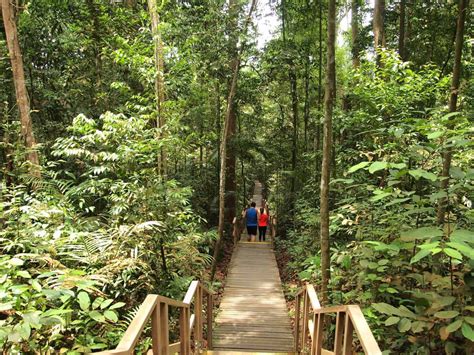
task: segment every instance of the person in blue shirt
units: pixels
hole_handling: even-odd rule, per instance
[[[251,241],[255,241],[256,239],[257,232],[258,226],[258,220],[259,214],[256,208],[256,203],[252,202],[250,206],[245,212],[246,223],[248,235],[248,240]]]

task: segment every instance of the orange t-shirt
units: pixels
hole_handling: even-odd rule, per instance
[[[259,226],[262,227],[263,227],[267,226],[268,216],[268,215],[264,213],[260,215],[259,222]]]

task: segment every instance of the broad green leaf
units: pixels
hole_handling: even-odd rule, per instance
[[[0,311],[7,311],[13,309],[13,304],[11,303],[0,303]]]
[[[388,318],[385,322],[385,326],[390,326],[399,322],[400,318],[395,316],[392,316]]]
[[[118,317],[116,313],[115,312],[110,310],[106,310],[104,313],[105,318],[115,323],[116,322],[118,321]]]
[[[438,138],[443,135],[444,132],[442,131],[436,131],[434,132],[433,132],[427,135],[427,138],[431,140],[431,139],[435,139]]]
[[[402,318],[398,324],[398,330],[403,333],[408,332],[406,331],[410,330],[412,324],[411,320],[410,320],[406,318]]]
[[[31,278],[31,276],[29,272],[24,270],[20,270],[22,271],[18,271],[17,274],[19,276],[23,278],[29,278],[27,279]]]
[[[434,237],[440,237],[443,235],[443,231],[438,228],[434,227],[422,227],[420,228],[401,232],[401,240],[406,241],[410,241],[428,239]]]
[[[449,248],[445,248],[444,250],[443,248],[443,252],[447,255],[453,258],[458,260],[462,260],[462,255],[457,250]]]
[[[381,193],[377,193],[374,197],[373,195],[370,200],[373,201],[377,201],[382,199],[388,196],[390,196],[393,194],[390,192],[379,192]]]
[[[114,303],[111,307],[110,305],[109,310],[117,309],[122,307],[125,306],[125,303],[121,302],[116,302],[118,303]]]
[[[450,237],[450,240],[454,242],[462,242],[473,243],[474,245],[474,232],[469,230],[462,229],[458,229],[453,231]]]
[[[36,292],[40,292],[42,291],[42,287],[40,283],[36,280],[32,280],[31,283],[32,286],[34,290],[38,291]]]
[[[404,163],[391,163],[389,164],[390,168],[401,169],[403,169],[407,167],[408,166]]]
[[[399,311],[402,316],[409,318],[413,318],[415,319],[417,317],[415,313],[414,313],[406,307],[403,305],[402,304],[399,308]]]
[[[422,249],[424,250],[421,250],[416,254],[414,256],[410,261],[411,264],[415,263],[422,259],[430,254],[431,254],[431,250],[426,249]]]
[[[389,315],[399,315],[399,313],[400,313],[398,309],[391,305],[386,303],[376,303],[372,304],[372,307],[376,309],[378,312]]]
[[[380,170],[386,169],[388,167],[388,163],[386,162],[380,162],[376,161],[378,162],[373,162],[370,166],[368,170],[371,174]]]
[[[24,262],[22,259],[14,257],[15,258],[13,258],[9,260],[9,264],[13,266],[21,266],[25,263]]]
[[[412,323],[411,327],[411,331],[414,333],[418,333],[423,331],[424,327],[424,322],[418,321],[416,321]]]
[[[108,299],[104,301],[103,301],[100,306],[101,309],[104,309],[108,307],[113,301],[113,299]]]
[[[439,311],[441,312],[436,312],[434,315],[435,317],[443,319],[451,319],[459,315],[459,312],[457,311]]]
[[[422,177],[426,179],[431,181],[435,181],[437,180],[437,176],[434,173],[423,171],[421,174]]]
[[[466,317],[463,317],[465,321],[472,325],[474,325],[474,317],[464,316]]]
[[[421,249],[425,249],[430,250],[435,248],[439,246],[440,242],[436,241],[438,242],[428,243],[427,243],[417,246]]]
[[[348,171],[348,173],[352,173],[361,169],[364,168],[370,164],[370,162],[362,162],[356,165],[351,167]]]
[[[80,307],[83,311],[87,311],[89,307],[91,302],[90,301],[89,295],[85,292],[81,291],[83,292],[79,292],[78,297],[78,299]]]
[[[463,244],[455,242],[448,242],[447,245],[457,250],[463,254],[467,257],[471,259],[474,259],[474,248],[471,247],[466,244]]]
[[[90,312],[89,311],[89,316],[96,321],[102,323],[106,321],[104,315],[99,312],[95,310],[94,310]]]
[[[469,324],[464,322],[462,325],[462,328],[461,328],[463,336],[473,342],[474,342],[474,332],[472,328]]]
[[[446,332],[447,331],[450,333],[454,332],[460,328],[463,322],[462,320],[457,320],[447,326],[446,328]]]
[[[410,170],[407,172],[417,180],[422,176],[422,171],[421,169],[418,169],[414,170]]]

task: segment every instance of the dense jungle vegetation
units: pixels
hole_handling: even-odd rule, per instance
[[[315,284],[325,304],[360,304],[381,348],[391,354],[466,354],[474,352],[474,214],[473,209],[474,31],[469,0],[444,1],[364,0],[250,0],[162,1],[150,0],[1,0],[0,56],[0,347],[4,353],[84,353],[114,347],[148,292],[180,299],[192,279],[212,280],[222,250],[230,248],[231,221],[247,203],[255,179],[262,181],[272,214],[278,218],[277,250],[284,261],[289,299],[303,281]],[[259,40],[258,27],[270,10],[276,29],[263,46]]]

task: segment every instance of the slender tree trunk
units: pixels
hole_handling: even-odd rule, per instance
[[[452,81],[449,108],[449,112],[457,112],[457,106],[458,94],[461,75],[461,65],[462,53],[464,38],[464,31],[466,15],[468,8],[469,0],[459,0],[459,11],[457,23],[455,46],[455,52]],[[444,179],[441,182],[441,187],[444,191],[448,189],[452,156],[453,152],[452,147],[447,147],[443,154],[443,164],[441,177]],[[437,221],[439,225],[444,224],[447,200],[447,197],[440,200],[437,212]],[[454,124],[451,119],[448,123],[448,129],[452,129]]]
[[[215,244],[213,256],[213,261],[211,269],[211,281],[214,277],[217,265],[217,260],[222,242],[224,233],[225,215],[225,201],[226,159],[227,153],[226,155],[229,133],[229,124],[232,105],[235,97],[242,53],[245,47],[245,43],[242,44],[237,52],[232,67],[232,79],[228,95],[224,125],[220,147],[220,165],[219,188],[219,213],[218,236]],[[252,0],[252,2],[243,29],[244,36],[246,35],[248,27],[250,23],[252,14],[256,6],[257,0]]]
[[[405,35],[406,31],[405,30],[406,8],[406,0],[401,0],[400,5],[399,32],[399,36],[398,51],[401,59],[405,61]]]
[[[324,116],[323,153],[323,158],[321,170],[320,212],[321,220],[320,230],[322,279],[321,286],[323,304],[327,304],[328,300],[328,286],[330,278],[330,260],[329,237],[329,185],[330,175],[331,153],[332,125],[333,108],[336,90],[335,61],[336,11],[336,0],[329,0],[328,9],[328,21],[327,58],[326,82],[324,104],[325,112]]]
[[[227,167],[226,171],[225,190],[225,222],[231,224],[236,212],[236,190],[237,186],[236,181],[236,152],[232,143],[231,147],[227,149],[226,163]],[[229,7],[230,28],[229,43],[229,56],[232,60],[229,67],[233,70],[232,65],[237,55],[238,47],[237,49],[238,37],[237,29],[238,25],[239,9],[239,4],[237,0],[229,0]],[[235,100],[231,103],[229,115],[229,128],[228,143],[231,143],[234,137],[236,133],[236,112],[237,106]],[[231,88],[232,83],[230,80],[229,85],[229,93]]]
[[[318,117],[316,123],[315,152],[319,153],[321,146],[321,124],[319,115],[322,110],[322,84],[323,48],[323,37],[322,35],[323,31],[322,27],[323,17],[323,4],[322,0],[319,0],[319,35],[319,53],[318,88]],[[318,156],[316,159],[316,173],[318,173],[320,166],[320,160]]]
[[[291,192],[292,206],[294,201],[296,188],[296,169],[297,165],[298,133],[299,118],[298,111],[297,83],[296,70],[294,63],[291,63],[289,74],[290,85],[291,89],[292,107],[293,128],[292,141],[292,162],[291,166],[292,170],[291,187]]]
[[[352,59],[353,67],[355,68],[359,67],[360,63],[359,46],[359,38],[358,40],[359,32],[359,0],[352,0],[351,5],[352,16],[351,17],[351,23],[352,45]]]
[[[309,68],[310,64],[309,59],[309,48],[306,56],[305,65],[305,80],[304,103],[304,147],[306,152],[308,149],[308,130],[310,111],[309,93],[310,81],[310,77]]]
[[[385,0],[375,0],[374,6],[373,21],[374,45],[374,49],[376,50],[380,47],[385,47],[384,23]]]
[[[31,163],[30,172],[33,176],[40,177],[39,157],[38,153],[35,149],[36,145],[30,113],[30,106],[26,87],[23,63],[14,11],[14,4],[9,0],[2,0],[2,9],[3,21],[8,49],[12,67],[13,79],[15,89],[17,105],[19,110],[21,126],[21,133],[28,151],[27,156],[28,161]]]
[[[148,8],[151,20],[152,33],[154,44],[154,55],[156,75],[155,78],[155,92],[157,116],[156,125],[159,131],[159,139],[163,139],[165,136],[164,131],[164,127],[166,123],[164,108],[165,97],[164,76],[164,61],[163,44],[159,27],[160,21],[157,4],[157,0],[148,0]],[[159,166],[160,173],[164,178],[167,174],[167,166],[166,162],[167,160],[166,151],[163,146],[160,151]]]
[[[101,81],[102,63],[100,49],[101,38],[102,38],[101,32],[100,15],[100,11],[97,4],[92,0],[85,0],[92,20],[92,39],[93,41],[92,45],[94,54],[95,66],[95,73],[94,71],[95,80],[92,84],[91,92],[94,93],[94,102],[96,101],[97,97],[95,94],[99,89],[100,92]]]

